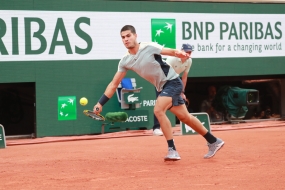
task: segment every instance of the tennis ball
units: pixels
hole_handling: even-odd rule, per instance
[[[80,99],[80,103],[83,107],[84,106],[88,104],[88,102],[87,98],[83,97]]]

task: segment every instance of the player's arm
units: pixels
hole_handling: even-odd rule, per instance
[[[125,76],[126,74],[126,72],[117,72],[110,83],[109,84],[106,89],[104,93],[101,97],[98,102],[94,107],[94,109],[93,111],[97,114],[101,112],[102,110],[103,105],[112,97],[116,90],[119,84]]]
[[[186,87],[188,76],[188,72],[186,71],[184,71],[182,77],[182,79],[181,79],[183,83],[183,92],[184,92]]]
[[[104,93],[108,98],[111,98],[115,92],[119,84],[125,76],[126,74],[126,72],[117,72],[113,78],[113,79],[109,84],[106,89]]]
[[[185,63],[187,67],[185,68],[182,76],[182,79],[181,79],[183,83],[183,93],[185,93],[186,83],[187,85],[188,74],[190,70],[190,68],[192,65],[192,60],[190,57]]]
[[[183,51],[169,48],[162,48],[161,53],[162,55],[175,56],[173,57],[184,58],[190,58],[189,54],[188,54]]]
[[[185,88],[187,83],[188,73],[187,71],[184,71],[181,79],[183,84],[183,90],[181,94],[182,98],[186,100],[185,92]]]

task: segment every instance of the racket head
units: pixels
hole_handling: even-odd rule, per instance
[[[95,120],[100,121],[105,121],[104,115],[103,117],[101,114],[95,114],[93,111],[89,110],[84,110],[83,113],[87,116]]]

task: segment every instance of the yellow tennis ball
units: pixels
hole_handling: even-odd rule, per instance
[[[80,103],[83,107],[84,106],[88,104],[88,102],[87,98],[83,97],[80,99]]]

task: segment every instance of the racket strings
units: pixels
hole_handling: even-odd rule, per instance
[[[84,110],[84,112],[83,113],[87,116],[92,118],[93,119],[101,121],[105,121],[105,119],[102,115],[98,114],[97,116],[94,112],[88,110]]]

